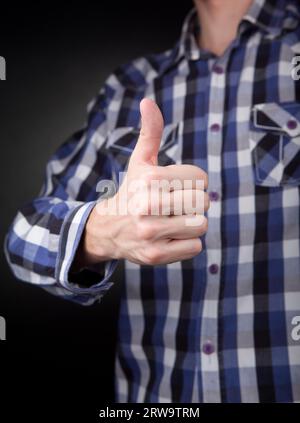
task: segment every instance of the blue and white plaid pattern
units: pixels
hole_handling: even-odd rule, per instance
[[[126,261],[120,302],[116,371],[116,393],[118,402],[287,402],[300,401],[300,342],[292,339],[292,317],[300,315],[299,202],[300,168],[300,82],[292,79],[292,59],[300,53],[300,8],[297,0],[255,0],[240,25],[237,38],[221,57],[199,50],[195,38],[199,30],[195,10],[191,11],[184,24],[181,38],[172,50],[156,55],[148,55],[120,67],[108,78],[99,94],[91,104],[86,127],[65,143],[48,162],[43,190],[38,198],[21,208],[7,236],[6,253],[12,269],[18,278],[40,286],[55,294],[85,304],[91,304],[109,289],[116,262],[106,263],[105,275],[99,274],[101,269],[86,270],[74,280],[70,270],[88,216],[97,199],[96,186],[100,179],[116,178],[118,172],[124,169],[136,141],[140,124],[139,103],[144,96],[155,99],[163,113],[166,123],[159,160],[161,164],[190,163],[199,166],[208,172],[211,206],[208,213],[209,228],[204,240],[204,251],[192,260],[157,267],[139,266]]]

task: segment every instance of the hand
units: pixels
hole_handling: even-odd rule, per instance
[[[85,264],[92,264],[112,259],[125,259],[138,264],[154,265],[171,263],[191,258],[200,253],[203,248],[199,237],[207,231],[207,219],[202,215],[209,208],[209,199],[205,191],[208,183],[206,173],[198,167],[191,165],[173,165],[162,167],[157,165],[157,158],[163,130],[163,117],[156,103],[149,99],[142,99],[140,106],[142,124],[139,138],[129,161],[127,173],[119,190],[114,197],[100,201],[91,213],[87,222],[82,244],[81,259]],[[159,183],[163,184],[156,191],[153,186]],[[188,188],[184,185],[184,181],[189,181]],[[140,188],[132,190],[132,186]]]

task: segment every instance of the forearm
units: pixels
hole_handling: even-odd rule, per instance
[[[55,288],[59,295],[77,296],[83,294],[89,295],[88,287],[93,284],[101,283],[104,271],[98,273],[98,281],[96,269],[94,274],[92,282],[85,279],[91,276],[86,273],[82,274],[83,279],[73,278],[72,271],[72,266],[85,226],[86,221],[95,203],[85,203],[74,201],[64,201],[56,198],[44,197],[35,200],[21,209],[15,219],[11,227],[6,240],[6,252],[9,264],[14,273],[19,279],[39,285]]]

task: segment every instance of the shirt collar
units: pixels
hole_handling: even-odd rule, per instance
[[[292,29],[299,25],[300,17],[300,11],[299,0],[254,0],[248,11],[241,21],[240,30],[241,31],[244,23],[249,23],[274,36],[279,35],[284,29]],[[198,46],[197,40],[200,30],[197,12],[195,6],[189,12],[184,21],[180,38],[175,47],[169,56],[163,70],[165,70],[175,63],[184,58],[188,60],[198,60],[202,53]]]
[[[241,22],[248,22],[273,36],[276,36],[281,34],[283,30],[290,29],[294,29],[299,23],[299,5],[298,0],[254,0],[248,11]]]
[[[185,19],[183,25],[181,35],[179,42],[178,51],[178,57],[184,56],[188,59],[194,60],[199,58],[200,50],[198,46],[197,40],[199,33],[199,28],[200,30],[197,12],[195,6],[188,14]]]
[[[197,60],[200,56],[200,50],[197,43],[197,33],[199,30],[198,15],[195,7],[190,10],[184,21],[182,28],[181,35],[179,39],[175,45],[173,49],[167,52],[167,57],[159,71],[161,73],[163,73],[170,69],[173,66],[177,65],[181,60],[185,58],[189,60]]]

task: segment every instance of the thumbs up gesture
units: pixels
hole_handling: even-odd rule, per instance
[[[158,166],[158,154],[164,126],[162,114],[154,101],[145,98],[140,102],[141,120],[142,124],[138,141],[130,158],[126,175],[118,191],[114,197],[99,202],[90,215],[85,228],[80,256],[81,264],[92,264],[112,259],[125,259],[138,264],[156,265],[170,263],[192,258],[201,252],[202,246],[200,238],[207,230],[207,220],[203,214],[208,210],[209,202],[208,196],[205,190],[208,182],[206,173],[198,167],[191,165],[180,165]]]

